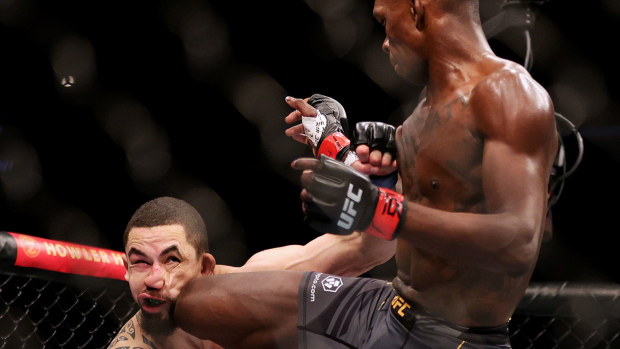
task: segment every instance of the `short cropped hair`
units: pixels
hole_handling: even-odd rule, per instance
[[[159,197],[145,203],[137,209],[129,221],[125,230],[123,240],[125,248],[126,247],[130,230],[135,227],[146,227],[148,228],[157,226],[178,224],[184,227],[187,241],[196,249],[198,256],[205,252],[209,252],[208,239],[205,223],[200,214],[192,205],[182,200],[171,197]]]

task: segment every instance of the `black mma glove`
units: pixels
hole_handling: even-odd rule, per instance
[[[396,127],[382,122],[358,122],[353,133],[353,141],[355,149],[360,145],[367,145],[370,149],[370,151],[377,150],[384,152],[389,152],[393,158],[397,158],[397,150],[395,140]],[[396,171],[392,173],[384,176],[370,176],[372,183],[379,186],[394,189],[398,179],[398,175]]]
[[[319,94],[314,94],[309,98],[308,103],[318,111],[317,117],[302,117],[302,122],[306,135],[312,144],[316,158],[325,155],[329,157],[343,162],[348,165],[357,160],[357,157],[350,147],[350,141],[347,136],[348,130],[348,123],[346,113],[341,104],[333,98]]]
[[[379,150],[382,152],[389,152],[395,158],[397,155],[397,150],[395,140],[396,127],[382,122],[357,122],[353,135],[354,143],[355,147],[363,144],[368,146],[372,152],[372,150]]]
[[[321,232],[346,235],[356,231],[361,231],[388,240],[394,239],[406,214],[406,201],[403,196],[391,190],[373,185],[368,177],[346,165],[325,156],[320,156],[321,165],[314,170],[311,182],[306,188],[309,194],[309,199],[305,202],[306,214],[306,220],[311,227]]]

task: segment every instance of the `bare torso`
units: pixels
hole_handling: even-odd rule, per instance
[[[426,99],[422,100],[411,116],[404,122],[396,141],[401,143],[398,160],[403,192],[409,200],[429,207],[451,212],[488,213],[483,189],[481,172],[484,142],[484,137],[480,134],[469,101],[476,90],[474,85],[462,92],[451,95],[430,105]],[[468,265],[462,261],[439,256],[413,246],[403,239],[399,239],[396,254],[398,270],[394,285],[401,295],[419,304],[429,311],[455,324],[466,326],[495,326],[507,323],[528,284],[531,272],[515,276],[490,271]]]

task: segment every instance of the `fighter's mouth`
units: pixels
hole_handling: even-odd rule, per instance
[[[161,300],[159,300],[151,298],[146,298],[145,300],[144,298],[144,303],[148,304],[146,305],[156,306],[161,304],[165,301]]]
[[[152,311],[159,309],[159,305],[160,306],[166,302],[166,300],[162,298],[156,297],[151,296],[143,293],[138,296],[139,300],[143,307],[147,310],[154,310]]]

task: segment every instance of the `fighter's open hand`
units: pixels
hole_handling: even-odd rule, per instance
[[[285,122],[288,124],[297,124],[289,128],[285,132],[286,135],[301,143],[313,145],[308,142],[302,121],[302,117],[316,117],[318,113],[316,109],[307,103],[308,98],[302,99],[288,96],[285,100],[288,105],[295,109],[285,117]]]
[[[285,131],[286,135],[301,143],[307,144],[311,146],[316,157],[324,154],[332,158],[343,161],[362,173],[373,176],[386,176],[396,172],[396,163],[395,159],[396,149],[394,145],[393,126],[377,122],[368,122],[358,123],[354,136],[357,142],[358,148],[362,153],[362,157],[359,162],[355,153],[349,145],[347,115],[341,104],[333,98],[319,94],[315,94],[305,99],[290,97],[285,98],[288,105],[295,109],[285,117],[285,123],[290,124],[296,124]]]
[[[315,156],[325,155],[331,158],[344,162],[345,164],[350,165],[357,160],[357,157],[350,147],[351,142],[347,136],[348,130],[348,125],[346,113],[341,104],[333,98],[319,94],[313,94],[310,98],[303,100],[297,98],[287,97],[286,102],[296,110],[288,115],[284,120],[288,123],[293,123],[301,120],[301,125],[294,126],[288,129],[285,133],[297,140],[311,145]],[[302,131],[305,137],[300,136]]]

